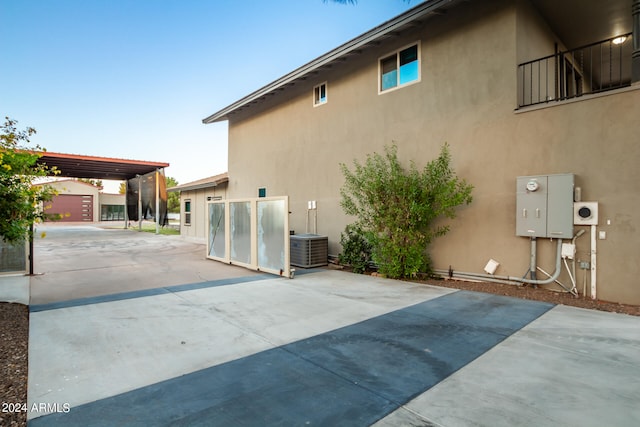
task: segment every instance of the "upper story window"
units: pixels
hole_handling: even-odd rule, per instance
[[[384,57],[379,60],[379,91],[380,93],[415,82],[420,81],[420,44],[418,42]]]
[[[314,87],[314,93],[313,97],[314,97],[313,105],[316,106],[324,104],[327,102],[327,83],[325,82],[323,83],[318,85]]]

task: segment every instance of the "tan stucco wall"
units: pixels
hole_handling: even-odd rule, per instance
[[[122,194],[100,193],[100,205],[119,205],[124,206],[125,204],[125,196],[126,195]]]
[[[100,193],[99,202],[100,206],[99,211],[100,216],[95,220],[99,221],[103,221],[102,213],[102,207],[106,205],[119,206],[123,206],[123,216],[126,203],[126,198],[125,194]],[[110,216],[106,215],[106,219]]]
[[[206,242],[206,233],[207,197],[227,199],[227,183],[222,183],[215,187],[204,189],[185,191],[180,192],[181,207],[180,230],[181,236],[201,242]],[[185,225],[185,221],[184,204],[186,200],[191,200],[191,225]]]
[[[258,187],[266,187],[268,196],[290,195],[291,229],[305,232],[307,200],[317,200],[318,233],[329,235],[330,254],[338,254],[340,233],[348,222],[339,205],[339,190],[343,182],[339,162],[350,164],[353,158],[364,159],[367,153],[382,152],[385,144],[397,143],[400,158],[421,167],[437,155],[443,142],[450,143],[453,165],[459,175],[475,186],[473,204],[460,209],[449,235],[435,241],[430,250],[436,268],[481,272],[490,257],[501,262],[497,275],[523,276],[529,265],[529,239],[515,236],[515,188],[517,176],[562,173],[576,173],[576,185],[582,188],[582,200],[600,201],[601,230],[607,231],[607,239],[598,241],[598,298],[640,304],[640,286],[635,284],[640,268],[632,259],[640,250],[640,239],[635,224],[640,220],[638,192],[632,185],[640,180],[638,137],[640,130],[636,107],[640,104],[639,89],[528,112],[517,112],[517,62],[526,59],[527,51],[544,52],[552,38],[539,18],[523,7],[518,15],[516,3],[505,1],[465,3],[463,8],[449,11],[445,19],[433,20],[410,34],[384,41],[375,52],[366,51],[331,72],[306,81],[290,100],[247,118],[229,121],[229,198],[255,197]],[[419,83],[385,94],[377,95],[377,61],[380,56],[421,39],[422,77]],[[538,246],[539,266],[550,272],[554,270],[555,244],[541,238]],[[328,81],[328,104],[312,108],[312,86]],[[587,261],[589,233],[578,240],[578,257]],[[570,279],[564,271],[559,280],[569,285]],[[581,284],[583,270],[577,276]],[[525,39],[528,32],[536,35]]]
[[[554,54],[555,52],[554,44],[557,43],[560,50],[564,50],[565,46],[562,43],[552,31],[528,0],[518,0],[518,6],[516,17],[516,34],[518,46],[517,53],[517,63],[521,63]]]

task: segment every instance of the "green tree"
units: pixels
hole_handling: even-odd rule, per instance
[[[180,194],[177,192],[167,192],[167,212],[172,213],[180,213]],[[167,189],[178,185],[178,181],[174,178],[170,177],[166,177],[166,187]]]
[[[4,123],[0,128],[0,238],[10,243],[20,242],[31,236],[33,223],[44,219],[46,215],[41,208],[43,203],[51,200],[55,192],[51,186],[45,185],[32,185],[33,181],[38,178],[54,175],[58,172],[36,162],[40,156],[37,152],[44,151],[40,146],[29,147],[29,138],[36,133],[35,129],[29,127],[24,130],[17,130],[17,121],[6,117]]]
[[[94,186],[97,187],[102,188],[103,186],[103,181],[99,179],[92,179],[84,178],[83,178],[76,179],[80,182],[83,182]]]
[[[345,212],[356,217],[356,223],[372,246],[372,257],[382,274],[394,278],[410,277],[420,272],[429,272],[431,268],[427,247],[437,237],[449,232],[449,225],[435,222],[442,217],[455,218],[457,206],[471,203],[473,186],[458,178],[451,167],[451,158],[448,144],[444,144],[438,158],[428,163],[420,172],[412,161],[407,171],[403,168],[397,156],[397,146],[386,146],[384,155],[376,153],[368,155],[363,165],[354,159],[352,172],[345,164],[339,164],[346,181],[341,189],[341,205]]]

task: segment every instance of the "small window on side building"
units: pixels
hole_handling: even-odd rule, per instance
[[[191,223],[191,200],[185,200],[184,203],[184,225],[190,225]]]

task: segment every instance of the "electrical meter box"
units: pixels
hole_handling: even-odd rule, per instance
[[[524,176],[517,178],[516,223],[516,236],[539,237],[569,239],[573,238],[573,216],[574,174],[556,174],[554,175]]]

